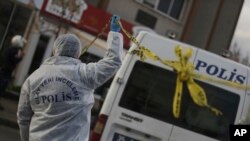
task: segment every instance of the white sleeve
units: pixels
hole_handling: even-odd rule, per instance
[[[28,141],[29,139],[29,130],[30,122],[33,114],[33,110],[32,112],[29,100],[29,89],[27,81],[23,84],[20,96],[18,105],[17,114],[17,119],[20,131],[20,133],[21,141]]]
[[[103,59],[102,59],[96,63],[90,63],[85,66],[81,67],[80,74],[81,72],[83,80],[85,84],[85,85],[92,89],[96,88],[104,83],[110,78],[114,75],[121,65],[122,61],[123,43],[123,36],[121,33],[115,32],[110,31],[108,36],[107,43],[108,49]]]

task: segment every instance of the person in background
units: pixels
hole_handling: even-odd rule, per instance
[[[24,55],[23,46],[25,45],[26,41],[21,35],[15,35],[11,40],[11,46],[6,48],[3,52],[2,57],[3,63],[2,61],[2,66],[0,69],[0,98],[2,97],[12,78],[12,76],[13,72],[18,64],[22,59]],[[4,109],[0,102],[0,110],[4,110]]]
[[[78,37],[72,34],[65,34],[61,35],[55,40],[53,48],[53,56],[45,60],[41,66],[27,78],[22,87],[18,106],[17,117],[20,130],[21,141],[88,141],[89,139],[91,111],[94,101],[93,90],[104,83],[115,74],[121,65],[122,61],[123,41],[123,37],[120,32],[119,34],[120,28],[117,22],[120,19],[119,16],[113,15],[111,21],[110,28],[111,30],[108,35],[107,42],[108,49],[103,59],[95,63],[89,63],[87,64],[83,63],[78,59],[81,53],[82,48]]]

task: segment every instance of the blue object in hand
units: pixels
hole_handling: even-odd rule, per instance
[[[110,30],[116,32],[120,32],[120,28],[121,29],[118,23],[118,22],[120,19],[120,17],[116,15],[113,15],[111,19],[111,21]]]

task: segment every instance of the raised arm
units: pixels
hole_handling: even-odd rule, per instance
[[[84,82],[87,82],[86,85],[91,88],[95,88],[101,85],[114,75],[121,65],[122,61],[123,41],[123,37],[121,33],[119,33],[120,29],[120,28],[117,21],[121,19],[117,16],[113,16],[111,20],[110,30],[111,28],[111,30],[108,35],[107,43],[108,49],[103,59],[102,59],[96,63],[90,63],[85,66],[87,67],[80,67],[85,70],[83,70],[79,71],[81,72],[83,76]]]

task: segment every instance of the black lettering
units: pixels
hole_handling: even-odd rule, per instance
[[[54,77],[48,79],[49,84],[51,82],[53,82],[53,78]]]
[[[57,95],[55,95],[55,102],[62,102],[59,100],[59,96]]]
[[[64,92],[62,92],[61,96],[62,94],[62,100],[65,101],[66,99]]]
[[[35,95],[39,95],[39,91],[37,89],[35,92]]]
[[[64,77],[62,80],[63,83],[66,83],[67,81]]]
[[[75,97],[74,100],[79,101],[81,99],[79,97]]]
[[[38,104],[40,104],[39,97],[36,97],[35,99],[35,103]]]
[[[70,81],[67,81],[66,83],[71,89],[72,83]]]
[[[54,102],[54,97],[51,95],[49,95],[47,99],[48,102]]]
[[[43,85],[44,86],[48,84],[47,80],[44,80]]]
[[[198,70],[199,72],[199,68],[202,67],[206,67],[207,65],[207,63],[200,60],[198,60],[198,62],[195,68],[195,70]]]
[[[79,95],[78,92],[78,91],[74,91],[73,93],[76,97],[77,96]]]
[[[142,122],[143,120],[143,119],[130,115],[122,112],[121,115],[124,117],[129,118],[129,120],[133,120],[138,122]]]
[[[41,96],[43,104],[44,102],[45,104],[45,100],[48,98],[45,96]]]
[[[131,119],[123,118],[125,117],[121,117],[119,118],[128,122],[131,122]]]
[[[223,68],[221,68],[221,70],[218,76],[220,78],[226,80],[227,78],[227,76],[225,76],[223,77],[224,74],[226,70]]]
[[[44,82],[42,82],[42,83],[39,87],[39,88],[44,87]]]
[[[213,65],[211,65],[207,67],[206,72],[211,75],[213,75],[217,74],[218,70],[219,70],[217,66]]]
[[[56,81],[57,81],[61,82],[62,80],[62,78],[58,77],[57,76]]]
[[[245,76],[239,75],[237,76],[236,77],[236,82],[239,82],[240,84],[244,84],[244,82],[246,78]]]
[[[77,93],[76,87],[73,87],[72,90],[74,94]]]
[[[233,72],[232,71],[228,80],[231,81],[232,81],[235,75],[236,75],[236,71],[238,70],[234,69]]]
[[[71,94],[69,93],[67,93],[66,96],[66,100],[68,101],[72,100]]]

